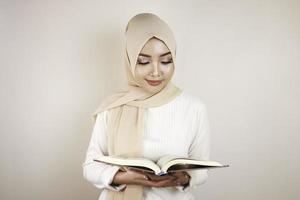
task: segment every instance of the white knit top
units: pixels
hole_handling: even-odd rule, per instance
[[[205,104],[197,98],[183,91],[180,95],[168,103],[158,107],[148,108],[145,113],[145,119],[143,141],[143,156],[156,162],[160,156],[169,154],[170,155],[187,156],[193,158],[207,160],[209,159],[209,124],[207,112]],[[110,185],[116,172],[118,171],[119,167],[93,161],[94,158],[103,155],[108,155],[107,145],[106,124],[106,120],[107,110],[98,114],[93,130],[87,151],[85,160],[83,164],[83,177],[90,182],[96,187],[103,190],[99,197],[99,200],[106,200],[107,190],[121,191],[127,185],[114,186]],[[144,187],[143,195],[145,200],[187,200],[194,199],[191,189],[199,186],[205,182],[208,176],[208,170],[202,168],[202,170],[187,171],[191,177],[189,186],[183,189],[183,186],[165,187]]]

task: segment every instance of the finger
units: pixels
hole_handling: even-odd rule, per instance
[[[169,186],[172,182],[172,180],[164,180],[158,181],[148,180],[144,180],[138,179],[140,180],[136,180],[137,184],[151,187],[162,187]]]
[[[128,171],[136,173],[144,174],[146,172],[143,170],[137,169],[128,167]]]
[[[187,175],[184,173],[179,173],[172,175],[176,177],[179,179],[180,179],[184,180],[189,179],[188,175]]]
[[[168,186],[178,186],[183,185],[182,182],[178,181],[172,181],[174,182],[170,182]]]
[[[174,181],[172,180],[164,180],[160,181],[157,181],[153,183],[153,187],[167,187],[171,186]]]
[[[161,176],[153,175],[149,175],[149,178],[152,180],[158,181],[165,180],[172,180],[175,178],[172,176]]]
[[[137,182],[136,183],[139,185],[141,185],[151,187],[155,186],[157,182],[156,181],[148,180],[143,179],[145,180],[139,179],[135,181]]]
[[[149,180],[150,178],[146,175],[145,174],[133,171],[127,171],[132,178],[136,180],[138,179],[139,180]]]
[[[145,186],[154,187],[163,187],[174,186],[175,184],[176,177],[174,181],[174,177],[168,176],[167,175],[166,179],[162,180],[152,180],[152,179],[148,177],[148,180],[147,178],[144,178],[148,176],[141,176],[139,175],[135,180],[137,184]]]
[[[183,176],[184,175],[183,171],[174,171],[176,172],[171,172],[170,175],[177,176]]]
[[[155,185],[158,187],[167,187],[176,186],[180,186],[184,184],[182,181],[183,180],[177,179],[175,179],[175,180],[167,182],[160,182]]]
[[[156,180],[164,180],[169,178],[171,177],[165,176],[160,176],[153,174],[155,173],[147,172],[143,172],[143,171],[131,168],[129,169],[131,173],[137,175],[137,177],[147,176],[149,178],[147,179]]]
[[[131,168],[128,168],[127,172],[131,173],[132,174],[144,175],[148,175],[148,173],[146,173],[140,170]]]
[[[188,184],[189,179],[185,177],[181,177],[181,178],[176,179],[178,180],[173,181],[173,186],[177,186],[186,184],[187,182]]]

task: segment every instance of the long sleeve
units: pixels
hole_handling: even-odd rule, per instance
[[[106,120],[107,110],[98,114],[94,125],[92,134],[86,154],[85,162],[82,164],[83,170],[83,175],[86,180],[90,182],[96,187],[102,189],[104,188],[116,191],[120,191],[127,186],[124,184],[116,186],[111,184],[113,180],[114,175],[116,174],[120,167],[98,162],[93,161],[93,159],[103,155],[107,155],[107,145],[106,124]]]
[[[198,110],[197,115],[197,122],[198,126],[195,132],[197,132],[196,133],[192,139],[192,141],[189,150],[189,157],[192,158],[202,160],[209,160],[210,148],[210,130],[208,116],[206,107],[203,103],[200,110]],[[183,192],[189,191],[192,188],[196,188],[200,186],[201,184],[205,183],[208,177],[208,171],[207,169],[203,169],[201,170],[197,170],[187,171],[191,178],[188,186],[185,187],[181,186],[177,186],[177,190],[178,189]]]

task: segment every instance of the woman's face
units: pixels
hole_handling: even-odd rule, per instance
[[[144,46],[140,53],[138,57],[136,66],[135,71],[135,75],[136,81],[140,84],[142,88],[152,93],[157,93],[166,86],[172,77],[174,70],[174,64],[172,58],[171,52],[165,44],[165,43],[160,40],[156,38],[150,38]]]

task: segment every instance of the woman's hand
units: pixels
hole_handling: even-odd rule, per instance
[[[177,186],[184,185],[189,183],[190,177],[186,172],[182,171],[177,171],[179,172],[172,172],[167,174],[169,175],[159,176],[151,174],[149,176],[150,180],[156,182],[154,186],[155,187],[166,187]],[[169,181],[166,181],[164,182],[160,180],[164,177],[172,177],[174,178],[170,178]],[[159,184],[158,185],[158,186],[155,185]]]
[[[126,172],[122,171],[118,171],[114,177],[113,182],[113,184],[119,185],[120,184],[134,184],[146,186],[151,187],[167,187],[174,186],[183,185],[189,182],[189,178],[186,174],[186,172],[174,172],[167,175],[162,176],[158,176],[148,172],[142,172],[138,170],[132,169],[128,169]]]
[[[172,176],[176,177],[175,182],[176,186],[183,185],[185,185],[189,183],[191,177],[190,176],[186,171],[176,171],[178,172],[174,172],[168,173]]]
[[[176,177],[168,175],[162,176],[158,176],[148,172],[137,170],[128,167],[127,171],[118,171],[115,175],[113,180],[113,184],[117,185],[124,184],[133,184],[146,186],[153,187],[164,187],[165,185],[169,185]]]

